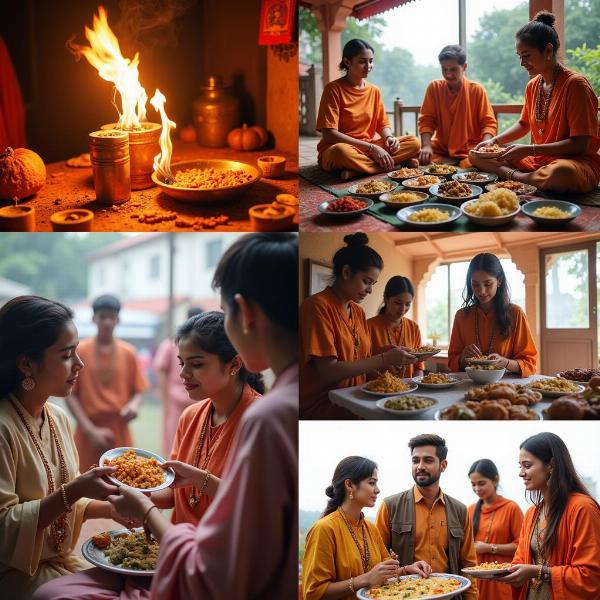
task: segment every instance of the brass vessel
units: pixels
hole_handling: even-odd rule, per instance
[[[89,134],[90,155],[93,171],[94,186],[98,202],[109,205],[120,204],[129,200],[131,191],[130,178],[130,167],[129,138],[127,132],[103,128],[102,130],[93,132]]]
[[[230,131],[240,125],[240,101],[232,95],[229,87],[224,85],[221,77],[214,75],[208,78],[208,84],[202,87],[202,95],[193,102],[194,116],[194,124],[197,134],[197,141],[201,146],[214,147],[227,147],[227,136]]]
[[[143,122],[141,130],[120,130],[128,134],[129,138],[130,171],[131,185],[131,190],[139,190],[148,188],[154,185],[151,178],[153,170],[153,165],[154,157],[160,153],[159,139],[162,128],[160,124],[148,122]],[[117,124],[112,123],[102,126],[102,130],[116,128]]]

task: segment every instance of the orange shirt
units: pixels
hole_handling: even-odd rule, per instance
[[[395,344],[409,348],[417,348],[422,345],[421,336],[418,324],[410,319],[403,317],[397,326],[389,325],[387,320],[383,313],[371,318],[367,322],[371,338],[371,354],[375,355],[384,351]],[[412,377],[416,370],[424,370],[424,363],[421,362],[404,366],[402,377]]]
[[[219,478],[223,475],[230,449],[236,434],[241,417],[249,406],[262,396],[249,385],[245,384],[238,404],[225,422],[215,427],[210,424],[213,409],[211,399],[206,399],[198,402],[186,408],[180,417],[170,457],[171,460],[177,460],[206,469],[212,474]],[[195,526],[211,503],[212,498],[205,495],[199,496],[196,489],[196,495],[199,499],[198,504],[192,508],[189,504],[189,498],[193,488],[185,487],[183,488],[174,488],[174,510],[171,517],[173,523],[187,522]],[[205,440],[201,449],[198,464],[194,462],[195,454],[203,426],[208,418],[208,425],[205,436]],[[208,455],[209,461],[205,462]]]
[[[433,572],[443,573],[448,572],[448,531],[446,522],[445,501],[441,488],[431,510],[427,505],[423,496],[418,487],[414,485],[415,513],[415,546],[414,561],[423,560],[431,565]],[[472,533],[472,524],[468,512],[464,526],[464,534],[460,552],[460,559],[462,567],[473,566],[477,564]],[[389,514],[386,504],[382,503],[378,511],[376,519],[376,525],[385,546],[389,547],[391,540],[391,534],[389,530]],[[477,600],[477,586],[473,586],[463,594],[463,600]]]
[[[600,508],[591,498],[583,494],[573,493],[569,497],[565,510],[558,526],[557,541],[549,559],[551,570],[551,592],[553,600],[591,600],[600,597]],[[516,553],[513,559],[512,564],[533,564],[530,545],[532,535],[537,514],[537,509],[532,507],[526,512]],[[529,587],[528,583],[520,588],[513,588],[513,600],[526,600]]]
[[[530,127],[532,142],[536,144],[552,143],[577,136],[586,136],[590,137],[585,155],[577,155],[577,159],[584,160],[591,165],[600,178],[600,156],[597,152],[600,148],[600,130],[598,120],[598,99],[591,85],[583,75],[565,69],[558,77],[552,93],[546,120],[540,123],[535,120],[535,101],[541,81],[541,75],[531,78],[526,87],[524,104],[520,118],[520,122]],[[575,155],[563,156],[538,155],[534,157],[527,157],[524,161],[534,169],[549,163],[558,158],[574,159]]]
[[[347,82],[345,78],[341,78],[327,84],[324,88],[320,103],[316,126],[317,131],[324,129],[335,129],[353,138],[364,141],[372,141],[376,133],[386,127],[390,127],[381,96],[381,92],[378,87],[368,82],[364,88],[360,89],[355,88]],[[321,139],[317,147],[319,155],[332,145]]]
[[[114,436],[114,447],[123,447],[132,446],[133,442],[128,424],[120,415],[120,411],[135,395],[148,389],[148,384],[137,360],[135,347],[121,340],[115,339],[115,352],[111,355],[97,353],[96,338],[88,338],[79,344],[77,352],[85,366],[78,374],[78,378],[73,390],[78,397],[80,405],[95,426],[110,429]],[[87,470],[92,464],[96,464],[101,456],[78,425],[74,437],[79,455],[81,472]]]
[[[482,504],[478,530],[474,537],[475,541],[479,541],[497,545],[513,543],[518,544],[524,514],[515,502],[498,496],[492,505]],[[512,587],[508,584],[503,584],[496,582],[484,580],[478,580],[478,587],[481,600],[512,600]],[[477,554],[478,565],[484,562],[511,562],[513,556],[494,554]],[[468,509],[471,522],[473,522],[476,504],[472,504]]]
[[[419,134],[427,133],[434,134],[432,140],[436,145],[440,153],[452,157],[463,158],[467,156],[470,149],[482,140],[484,133],[495,135],[497,130],[497,122],[485,90],[481,84],[471,81],[465,78],[460,89],[456,95],[452,95],[445,80],[434,80],[427,87],[418,120]]]
[[[477,313],[479,320],[479,329],[481,350],[484,354],[497,353],[509,359],[517,361],[521,369],[520,375],[524,377],[530,376],[536,372],[538,353],[528,325],[526,316],[519,306],[511,304],[510,309],[512,313],[513,325],[508,337],[502,338],[495,322],[495,309],[490,310],[487,316],[479,306],[472,306],[466,314],[463,308],[458,310],[454,319],[448,351],[448,365],[450,371],[460,371],[460,356],[464,348],[468,345],[477,343],[475,319]],[[491,340],[493,331],[495,331],[494,343],[488,353],[488,347]]]
[[[322,382],[311,361],[313,357],[334,357],[339,361],[347,361],[360,360],[371,356],[371,343],[364,311],[355,302],[350,302],[351,319],[346,311],[343,304],[328,286],[326,289],[304,300],[300,308],[300,408],[301,418],[326,419],[334,419],[341,415],[348,417],[347,413],[331,404],[328,398],[328,391],[332,389],[362,385],[366,380],[366,375],[361,375],[329,384]],[[355,346],[355,336],[359,347]]]
[[[320,600],[330,584],[349,579],[363,574],[364,570],[360,553],[338,509],[316,522],[307,534],[304,553],[302,575],[303,600]],[[383,543],[376,527],[363,517],[358,522],[347,516],[346,517],[363,549],[363,522],[366,529],[366,537],[370,555],[369,570],[381,562],[390,558],[389,552]],[[349,600],[357,596],[349,591],[343,600]]]

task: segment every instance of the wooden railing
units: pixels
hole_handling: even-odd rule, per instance
[[[417,121],[421,106],[405,106],[398,97],[394,102],[394,110],[386,113],[392,118],[393,123],[394,133],[396,136],[403,135],[405,130],[404,125],[404,115],[407,113],[413,114],[415,122],[415,132],[418,132]],[[497,119],[499,114],[520,114],[522,109],[522,104],[492,104],[492,108]]]

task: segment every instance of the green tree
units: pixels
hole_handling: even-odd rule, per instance
[[[82,236],[67,234],[57,234],[31,233],[26,235],[18,234],[5,234],[0,237],[0,276],[29,286],[33,293],[55,299],[74,299],[85,298],[87,291],[87,275],[86,254],[122,238],[121,233],[107,233]]]
[[[586,42],[579,48],[566,50],[571,58],[571,66],[584,75],[589,81],[595,91],[596,95],[600,95],[600,44],[595,48],[588,48]]]

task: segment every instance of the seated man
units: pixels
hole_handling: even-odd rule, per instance
[[[421,138],[421,149],[418,162],[425,164],[432,162],[458,162],[460,167],[466,168],[471,166],[468,158],[469,150],[481,142],[489,139],[497,133],[497,122],[483,85],[468,80],[465,75],[467,68],[466,53],[460,46],[451,45],[443,48],[438,57],[442,70],[443,79],[432,81],[427,88],[418,120],[418,127]]]

